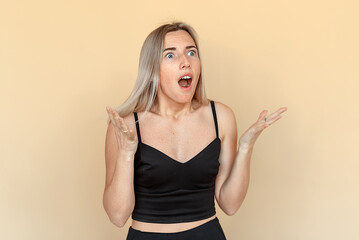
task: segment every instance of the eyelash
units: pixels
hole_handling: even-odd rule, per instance
[[[174,54],[172,53],[168,53],[164,56],[167,58],[173,58]],[[193,55],[188,55],[191,56],[196,56],[197,54],[198,53],[194,50],[191,50],[187,53],[189,54],[193,52],[195,54]],[[170,55],[172,55],[172,57],[167,57]]]
[[[174,54],[172,53],[168,53],[164,56],[167,58],[170,58],[167,56],[171,55],[174,56]],[[171,58],[173,58],[172,56]]]
[[[193,52],[195,54],[193,55],[189,55],[192,56],[196,56],[197,54],[198,53],[194,50],[191,50],[187,53],[189,53]]]

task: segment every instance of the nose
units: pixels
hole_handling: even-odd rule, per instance
[[[188,67],[190,67],[190,63],[186,55],[183,55],[180,62],[180,69],[190,68]]]

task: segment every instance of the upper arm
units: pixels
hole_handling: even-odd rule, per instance
[[[235,116],[233,111],[227,106],[221,103],[216,102],[216,108],[220,139],[221,137],[221,150],[219,158],[220,165],[218,174],[216,178],[215,187],[215,196],[218,203],[219,201],[219,196],[221,188],[223,184],[230,175],[237,151],[237,126]]]

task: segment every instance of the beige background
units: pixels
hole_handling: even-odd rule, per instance
[[[237,1],[233,0],[211,1],[80,1],[14,0],[0,2],[0,102],[1,106],[0,143],[0,239],[28,240],[49,239],[53,240],[74,239],[98,240],[107,239],[124,239],[130,222],[121,230],[110,223],[102,206],[102,196],[105,176],[104,143],[107,116],[105,106],[116,107],[126,99],[134,85],[140,48],[145,38],[155,27],[172,20],[181,20],[193,25],[199,34],[204,73],[208,96],[231,107],[236,115],[240,134],[256,120],[261,110],[267,109],[271,112],[282,106],[289,108],[284,118],[264,132],[256,144],[251,167],[251,183],[246,199],[234,217],[225,216],[218,207],[218,215],[228,238],[248,240],[359,239],[359,178],[358,174],[359,110],[359,64],[358,3],[354,0]]]

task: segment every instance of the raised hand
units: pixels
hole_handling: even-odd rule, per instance
[[[240,147],[243,146],[247,148],[253,147],[255,142],[261,133],[264,129],[271,125],[282,117],[281,114],[287,110],[287,108],[283,107],[268,116],[267,115],[268,111],[267,110],[263,110],[260,114],[258,119],[240,138]]]
[[[113,124],[117,141],[118,145],[118,148],[121,153],[129,154],[133,154],[134,155],[137,149],[138,139],[135,131],[131,130],[126,124],[123,118],[119,116],[118,112],[109,107],[106,108],[106,109],[112,124]]]

